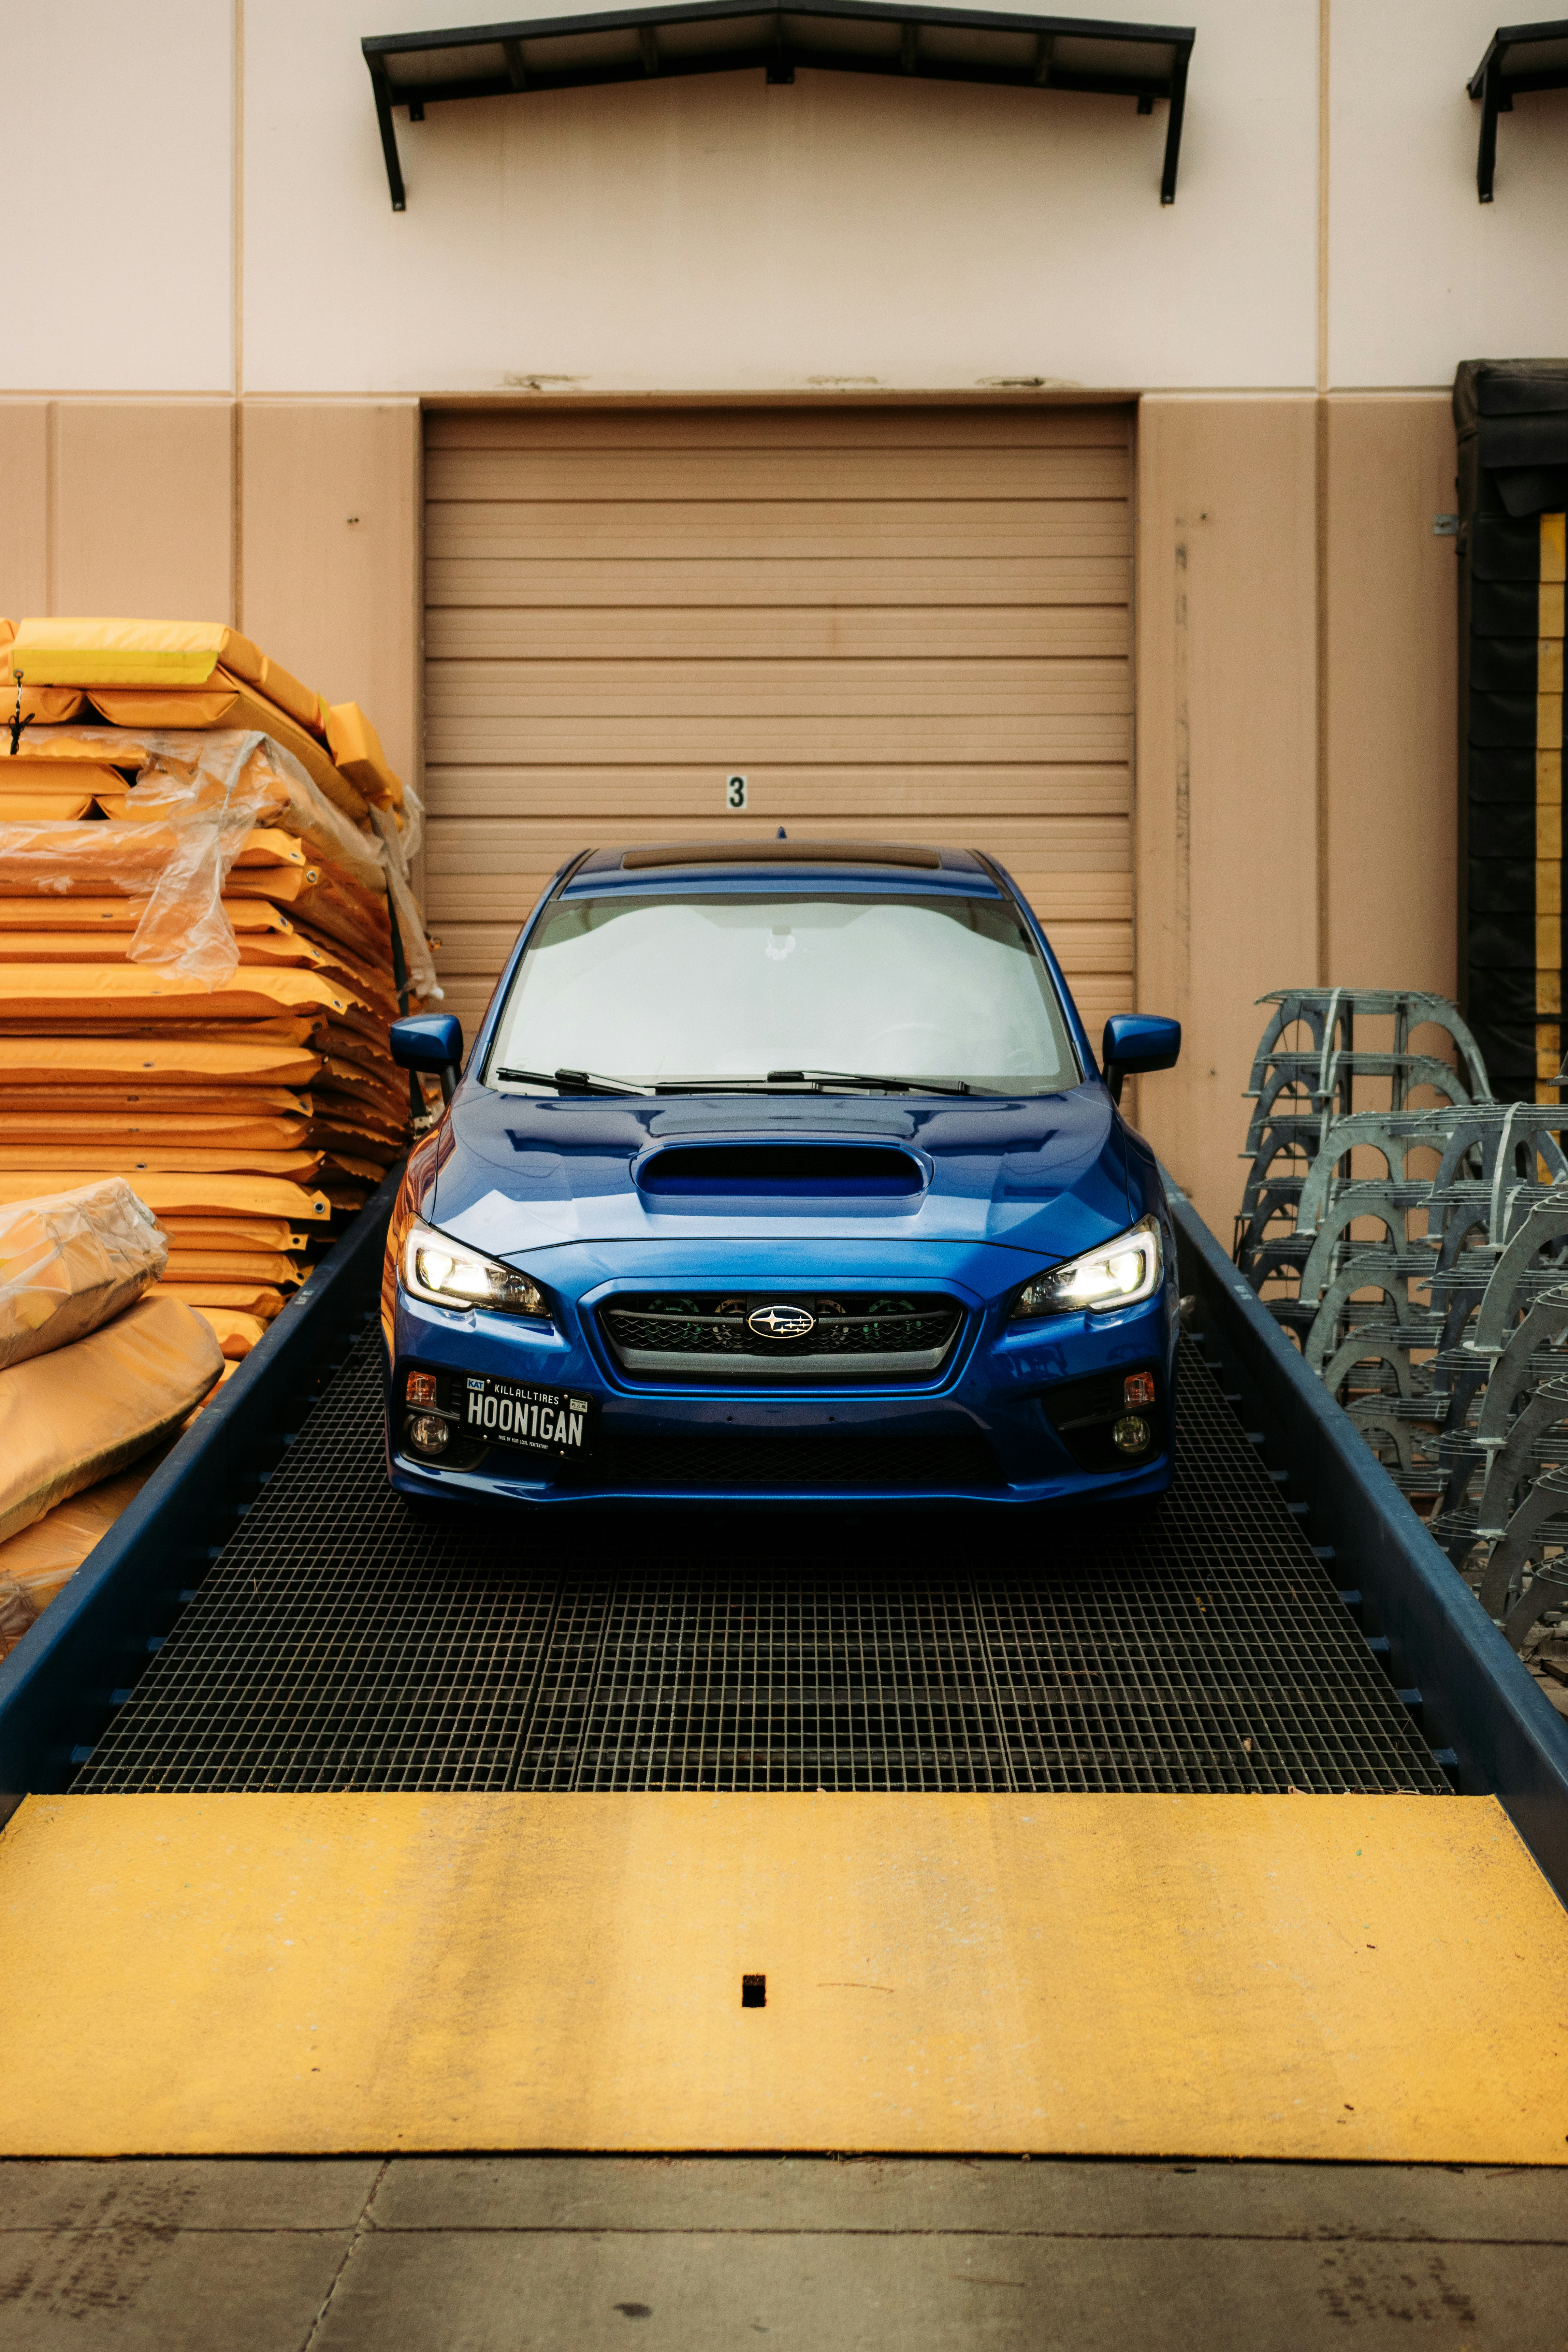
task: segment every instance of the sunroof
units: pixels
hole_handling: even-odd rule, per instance
[[[703,73],[761,70],[772,83],[793,83],[798,71],[846,71],[921,79],[956,80],[1124,98],[1148,115],[1159,100],[1168,105],[1160,201],[1174,201],[1186,79],[1194,29],[1087,18],[900,5],[897,0],[813,0],[805,7],[757,7],[752,0],[689,0],[689,4],[591,13],[458,29],[368,37],[361,41],[374,89],[394,210],[407,205],[393,115],[399,106],[416,122],[430,104]]]

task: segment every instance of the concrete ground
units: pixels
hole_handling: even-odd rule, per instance
[[[0,2345],[20,2352],[726,2352],[760,2339],[820,2352],[1310,2352],[1328,2345],[1456,2352],[1562,2352],[1568,2345],[1568,2171],[1054,2160],[505,2158],[64,2161],[0,2163]]]

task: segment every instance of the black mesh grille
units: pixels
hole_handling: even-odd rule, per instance
[[[1161,1509],[1023,1515],[859,1511],[840,1519],[773,1514],[591,1519],[447,1507],[412,1515],[384,1479],[375,1341],[368,1339],[333,1385],[73,1785],[80,1790],[328,1789],[1441,1790],[1447,1783],[1208,1375],[1190,1352],[1184,1367],[1177,1487]]]
[[[945,1348],[960,1326],[963,1311],[956,1300],[904,1295],[790,1293],[788,1297],[710,1294],[621,1294],[599,1307],[599,1320],[613,1349],[623,1361],[629,1350],[653,1351],[672,1357],[716,1356],[753,1359],[760,1377],[765,1378],[768,1362],[789,1359],[915,1354]],[[748,1319],[779,1308],[802,1310],[812,1321],[798,1337],[777,1335]]]

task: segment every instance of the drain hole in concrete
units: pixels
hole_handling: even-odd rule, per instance
[[[766,2005],[766,1974],[744,1974],[742,1980],[742,2006],[745,2008],[761,2008]]]

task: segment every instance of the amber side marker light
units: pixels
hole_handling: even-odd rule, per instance
[[[1126,1376],[1123,1384],[1123,1405],[1128,1411],[1153,1406],[1156,1395],[1155,1381],[1152,1373],[1145,1371]]]
[[[427,1372],[412,1371],[406,1376],[405,1390],[405,1400],[411,1406],[434,1406],[438,1402],[437,1377]]]

